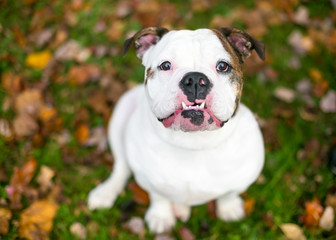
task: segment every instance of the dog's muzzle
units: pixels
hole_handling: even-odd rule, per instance
[[[212,84],[206,75],[200,72],[188,72],[190,73],[185,74],[181,81],[180,80],[179,86],[180,88],[187,97],[188,101],[193,102],[198,99],[201,100],[201,99],[205,99],[212,87]]]

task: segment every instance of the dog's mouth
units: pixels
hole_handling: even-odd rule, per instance
[[[175,110],[172,114],[167,117],[162,119],[157,119],[167,128],[172,128],[178,130],[189,131],[208,130],[212,130],[218,128],[222,128],[226,121],[222,121],[217,118],[210,110],[207,106],[206,101],[199,101],[192,103],[188,104],[182,101],[181,103],[181,107]]]

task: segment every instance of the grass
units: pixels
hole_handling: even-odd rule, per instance
[[[256,203],[251,215],[241,221],[233,223],[225,223],[217,219],[210,219],[206,205],[192,208],[192,218],[186,223],[178,222],[172,234],[176,239],[181,239],[177,229],[184,227],[190,229],[197,239],[285,239],[278,226],[283,223],[295,223],[302,226],[298,217],[304,213],[304,203],[316,197],[323,203],[327,194],[335,184],[335,180],[327,166],[326,158],[317,166],[313,166],[312,162],[316,154],[303,160],[298,160],[298,151],[303,149],[308,140],[316,138],[321,145],[330,147],[332,138],[328,131],[335,133],[334,125],[336,121],[336,115],[319,113],[315,122],[309,122],[302,119],[298,111],[304,106],[303,101],[297,100],[290,104],[283,104],[273,97],[273,90],[280,86],[294,88],[299,80],[309,76],[309,70],[313,67],[320,69],[332,89],[336,89],[335,74],[335,57],[326,50],[324,46],[319,46],[317,52],[301,57],[302,68],[298,71],[288,68],[288,60],[295,55],[287,43],[288,35],[294,30],[307,31],[302,27],[290,23],[270,27],[263,40],[272,59],[268,65],[278,72],[278,81],[261,82],[257,75],[245,76],[243,102],[259,116],[264,119],[275,117],[274,109],[281,104],[293,111],[293,115],[289,120],[277,116],[276,133],[277,148],[267,144],[266,163],[263,171],[264,183],[253,184],[246,193],[248,197],[255,199]],[[47,165],[56,171],[55,182],[63,187],[64,198],[54,221],[54,227],[50,234],[50,239],[77,239],[68,231],[72,223],[79,222],[88,227],[93,222],[98,223],[98,230],[88,235],[88,239],[111,239],[111,228],[118,232],[114,239],[138,239],[137,235],[132,234],[122,228],[122,224],[131,216],[137,215],[142,217],[146,207],[132,202],[132,192],[128,189],[120,196],[112,209],[89,212],[84,209],[87,194],[98,182],[108,178],[110,169],[103,164],[96,166],[88,166],[79,160],[91,156],[92,149],[80,146],[73,137],[74,131],[73,117],[80,108],[88,108],[87,95],[90,89],[99,88],[98,84],[92,84],[76,87],[64,82],[52,84],[48,89],[64,122],[64,128],[69,130],[72,138],[67,147],[72,151],[73,162],[66,162],[60,148],[52,138],[46,138],[43,146],[35,148],[29,154],[34,156],[40,165]],[[45,8],[50,2],[40,1],[34,5],[23,5],[17,1],[8,1],[0,12],[1,31],[0,56],[4,57],[9,55],[13,57],[14,61],[0,61],[0,73],[11,71],[25,75],[29,83],[38,82],[42,73],[25,68],[25,60],[29,52],[41,50],[30,47],[23,48],[19,46],[12,30],[17,25],[24,36],[28,35],[30,19],[25,18],[29,13]],[[108,2],[100,0],[95,2],[89,1],[92,8],[89,12],[81,11],[75,14],[78,22],[77,26],[67,26],[69,38],[77,40],[85,47],[100,44],[121,48],[124,37],[112,44],[103,33],[92,34],[92,30],[101,17],[113,21],[111,12],[115,7],[116,1]],[[93,56],[87,60],[104,68],[107,61],[116,69],[118,78],[123,81],[141,82],[143,78],[143,68],[132,52],[125,57],[115,56],[98,58]],[[24,150],[29,138],[10,143],[0,137],[0,165],[6,172],[8,176],[12,175],[14,167],[22,165],[27,156]],[[195,13],[183,22],[186,27],[193,29],[208,26],[215,14],[228,14],[233,9],[241,5],[247,8],[255,7],[254,1],[246,0],[239,3],[232,1],[217,4],[204,12]],[[321,4],[316,1],[307,1],[306,5],[311,15],[323,18],[331,11],[330,3]],[[57,27],[59,19],[63,18],[65,0],[53,3],[55,18],[48,22],[48,27]],[[335,235],[321,230],[314,230],[303,228],[307,239],[335,239]],[[138,21],[128,17],[125,21],[124,34],[129,30],[139,30],[141,25]],[[102,125],[104,121],[101,116],[90,109],[90,125]],[[181,16],[190,8],[189,3],[174,1]],[[13,239],[18,237],[16,225],[12,223],[9,234],[1,239]],[[12,108],[8,111],[0,110],[0,118],[12,119],[15,114]],[[4,188],[9,182],[3,180],[0,184],[0,198],[7,198]],[[75,63],[71,61],[62,65],[62,74],[66,74]],[[264,219],[267,214],[273,215],[273,227],[268,226]],[[0,104],[8,94],[0,85]],[[64,110],[68,105],[75,109],[71,112]],[[20,212],[15,212],[13,219],[18,220]],[[145,239],[153,239],[152,235],[146,232]],[[317,106],[319,99],[313,98]]]

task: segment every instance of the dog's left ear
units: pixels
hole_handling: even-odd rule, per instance
[[[124,44],[123,55],[124,57],[128,50],[131,46],[133,44],[135,45],[137,57],[141,59],[146,51],[153,45],[155,45],[162,37],[165,34],[169,31],[168,29],[159,27],[148,27],[143,29],[138,32],[132,37],[126,40]]]
[[[249,57],[254,48],[258,55],[262,60],[265,60],[265,45],[261,42],[255,39],[243,31],[237,28],[222,28],[218,30],[225,36],[240,58],[243,63],[247,57]]]

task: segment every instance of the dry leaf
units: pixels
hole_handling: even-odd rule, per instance
[[[106,33],[108,38],[112,41],[117,41],[121,39],[123,37],[124,33],[123,31],[125,27],[125,22],[118,20],[119,21],[114,21],[110,27],[107,31]]]
[[[296,96],[295,93],[295,91],[291,89],[283,87],[278,87],[275,89],[274,96],[280,100],[281,100],[287,103],[292,103],[294,100]]]
[[[312,227],[317,226],[321,217],[323,212],[323,208],[320,203],[318,199],[312,199],[314,200],[305,203],[305,211],[303,217],[302,215],[302,220],[303,224],[307,227]]]
[[[50,51],[46,50],[45,51],[29,54],[26,60],[26,65],[37,70],[41,70],[45,68],[52,55]]]
[[[250,199],[245,199],[244,202],[244,208],[246,216],[249,216],[252,212],[254,209],[255,203],[255,199],[253,198],[248,198]]]
[[[147,1],[139,1],[135,7],[135,15],[136,17],[142,25],[143,26],[152,26],[159,25],[160,21],[159,19],[161,14],[160,13],[161,8],[160,7],[160,3],[156,0],[149,0]]]
[[[74,235],[78,237],[80,239],[86,239],[87,235],[87,231],[85,227],[80,223],[78,222],[73,223],[70,227],[70,232]]]
[[[43,105],[40,110],[39,115],[39,119],[43,122],[47,122],[53,119],[57,116],[57,109],[51,106]]]
[[[90,134],[90,131],[88,125],[84,123],[82,123],[78,125],[75,132],[75,137],[79,143],[84,144],[88,138]]]
[[[309,11],[307,7],[303,6],[300,6],[295,13],[294,18],[294,22],[301,25],[306,26],[310,23],[309,15]]]
[[[195,237],[192,232],[188,229],[184,227],[183,227],[178,230],[180,231],[178,231],[182,240],[195,240]]]
[[[128,189],[130,189],[133,193],[133,199],[136,203],[141,204],[148,205],[149,203],[149,198],[148,193],[141,188],[135,181],[131,181],[128,185]]]
[[[321,228],[328,231],[332,230],[334,226],[334,214],[335,216],[334,210],[331,206],[327,206],[324,211],[319,222],[319,224],[320,228]]]
[[[141,238],[143,238],[145,233],[145,225],[143,219],[139,217],[133,217],[129,220],[124,224],[123,223],[123,228],[124,228],[134,234],[136,234]]]
[[[44,166],[41,166],[39,175],[37,177],[37,179],[36,179],[39,184],[41,188],[42,192],[44,192],[51,188],[53,185],[52,178],[53,178],[55,174],[53,170],[52,169],[48,167],[43,165]]]
[[[297,225],[295,224],[288,223],[286,224],[281,224],[280,227],[282,231],[283,231],[285,236],[290,240],[306,240],[306,238],[303,233],[302,229]]]
[[[174,240],[176,239],[172,237],[168,235],[167,236],[164,232],[163,234],[159,234],[155,236],[154,240]]]
[[[320,103],[320,107],[323,112],[328,113],[335,113],[336,111],[336,91],[332,90],[329,90],[325,96],[321,99]]]
[[[14,133],[11,127],[10,126],[9,122],[5,119],[0,119],[0,136],[2,136],[6,141],[10,141],[14,139]]]
[[[69,40],[57,48],[54,54],[54,55],[57,60],[64,61],[71,60],[75,60],[78,54],[82,49],[81,45],[76,41],[74,40]]]
[[[37,89],[27,89],[19,94],[16,99],[15,102],[15,108],[17,113],[20,114],[28,114],[32,116],[37,116],[43,104],[42,95],[41,91]]]
[[[0,235],[6,235],[8,233],[9,229],[9,222],[12,217],[12,214],[10,210],[6,208],[0,208]]]
[[[43,236],[42,240],[43,239],[48,239],[48,235],[52,228],[53,224],[53,220],[56,214],[58,209],[57,205],[46,200],[40,200],[35,202],[22,212],[20,217],[19,224],[19,228],[18,233],[21,238],[26,238],[30,240],[34,240],[38,239],[34,236]]]
[[[6,72],[1,75],[1,84],[4,89],[10,94],[14,94],[19,93],[22,89],[22,83],[21,76],[17,75],[14,74],[10,72]]]
[[[28,185],[34,175],[35,172],[37,167],[37,162],[34,158],[30,157],[21,168],[14,168],[14,172],[11,178],[10,182],[10,186],[6,186],[6,191],[9,196],[12,208],[13,208],[17,209],[22,207],[21,201],[21,197],[22,193],[26,191]]]
[[[325,201],[325,205],[330,206],[334,209],[335,213],[336,211],[336,195],[334,194],[328,194]]]
[[[95,81],[99,79],[101,75],[101,71],[99,67],[95,65],[89,64],[84,64],[86,65],[81,65],[72,67],[69,71],[68,77],[68,81],[72,84],[77,85],[81,85],[86,83],[89,81]]]
[[[37,123],[30,115],[26,114],[21,114],[17,116],[16,116],[13,121],[13,125],[14,131],[17,137],[22,137],[29,136],[36,132],[38,129],[39,128]]]
[[[100,153],[104,152],[107,148],[107,140],[106,131],[104,127],[100,126],[93,128],[91,131],[90,137],[83,143],[86,146],[97,146],[97,151]]]

